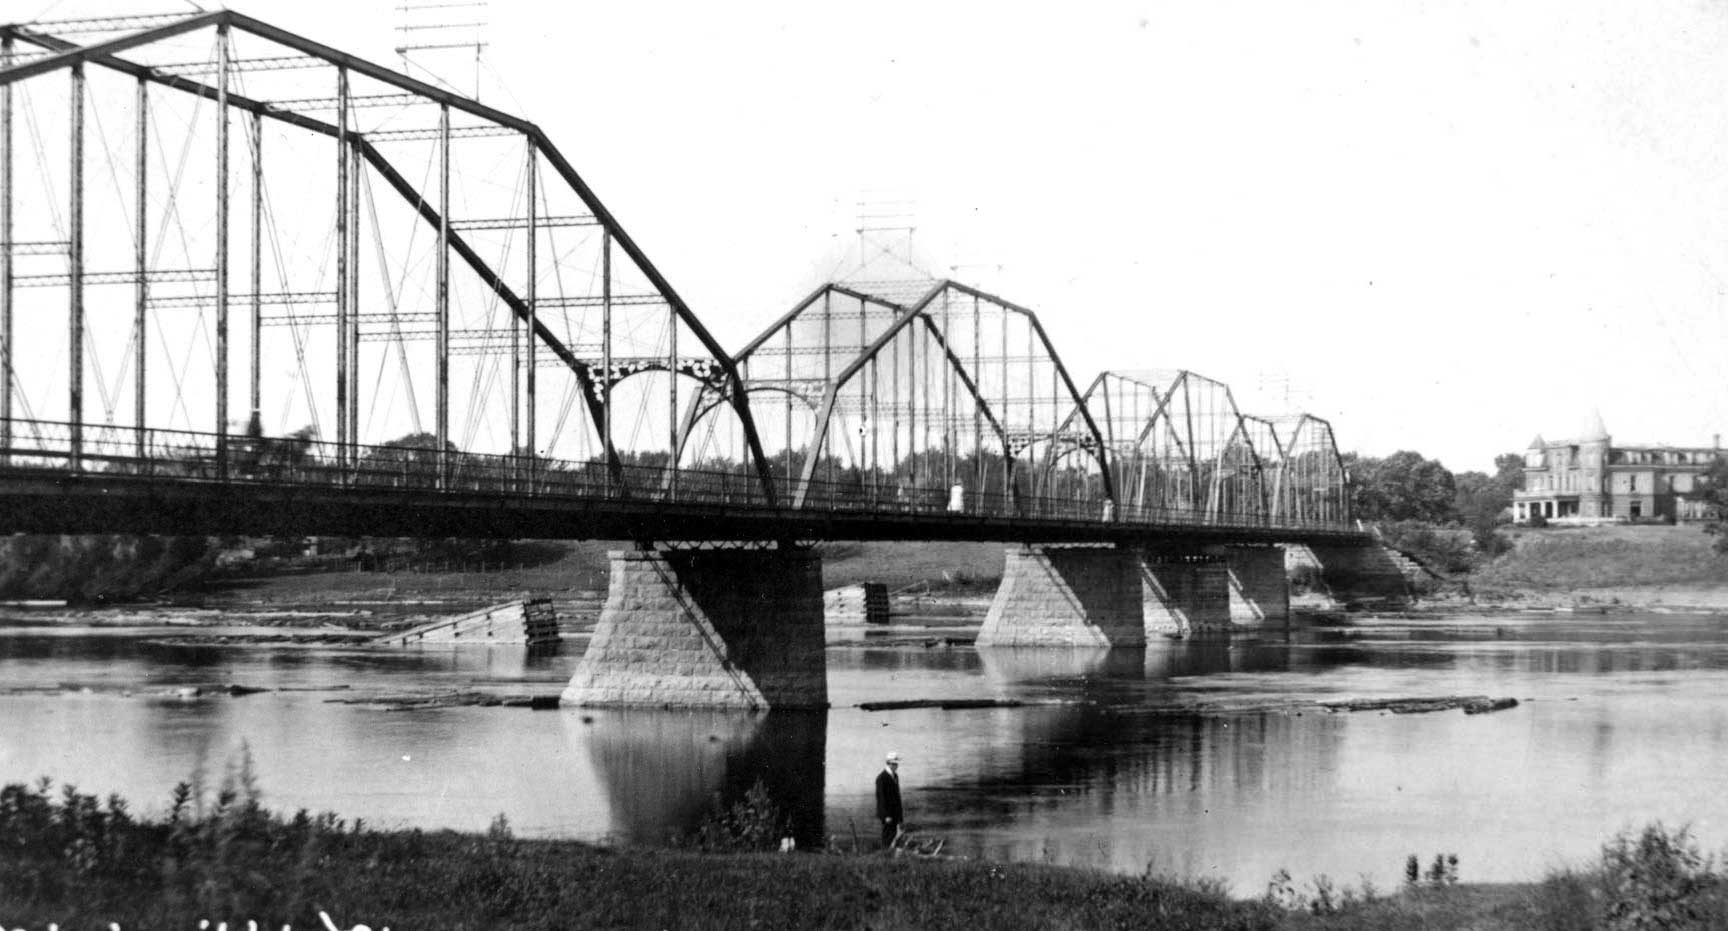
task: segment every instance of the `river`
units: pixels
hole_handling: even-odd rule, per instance
[[[1656,820],[1691,827],[1706,849],[1722,849],[1728,830],[1728,617],[1628,614],[1361,619],[1353,626],[1106,651],[1005,651],[865,638],[829,649],[830,712],[768,715],[469,707],[395,709],[365,700],[401,692],[472,688],[512,694],[558,692],[581,655],[581,638],[549,657],[510,648],[383,650],[340,646],[175,644],[187,628],[71,626],[0,617],[0,782],[53,778],[161,813],[174,785],[199,771],[213,787],[247,747],[269,808],[328,810],[376,826],[482,830],[501,813],[519,836],[658,843],[697,824],[718,793],[732,800],[758,779],[795,816],[800,837],[848,846],[872,843],[872,782],[885,750],[898,749],[911,829],[958,855],[1222,878],[1239,894],[1257,894],[1276,870],[1386,888],[1399,882],[1406,855],[1457,854],[1463,881],[1522,881],[1591,857],[1612,834]],[[1519,707],[1490,714],[1326,711],[1328,700],[1476,695],[1517,697]],[[864,711],[862,701],[933,698],[1022,700],[1020,707]],[[183,697],[179,690],[234,683],[271,691]]]

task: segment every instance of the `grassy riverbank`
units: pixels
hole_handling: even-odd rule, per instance
[[[1478,597],[1543,600],[1592,601],[1606,603],[1728,606],[1728,556],[1712,551],[1713,538],[1694,526],[1624,525],[1616,526],[1530,529],[1517,527],[1510,532],[1513,548],[1470,574],[1469,584]]]
[[[1234,900],[1208,884],[1041,865],[874,854],[710,852],[692,849],[600,848],[575,842],[515,840],[501,820],[484,835],[371,830],[327,816],[282,818],[261,809],[244,766],[211,800],[183,785],[163,819],[135,819],[121,801],[14,784],[0,791],[0,916],[12,928],[193,927],[200,921],[319,927],[321,911],[345,927],[532,929],[598,928],[879,929],[915,928],[1086,929],[1458,929],[1716,928],[1728,917],[1728,882],[1683,834],[1653,829],[1609,843],[1598,866],[1525,885],[1455,885],[1441,870],[1390,895],[1339,890],[1321,877],[1300,885],[1276,877],[1264,897]]]
[[[209,607],[268,605],[312,606],[335,603],[442,603],[483,605],[516,598],[525,593],[561,598],[604,593],[609,573],[608,552],[631,546],[617,541],[533,542],[525,549],[535,558],[478,572],[459,565],[429,566],[429,571],[360,571],[350,568],[297,571],[250,572],[242,568],[213,577],[208,583],[182,593],[181,598]],[[881,582],[894,591],[910,588],[962,593],[994,590],[1003,570],[1003,544],[991,543],[905,543],[835,543],[822,546],[824,586],[832,588],[868,581]]]

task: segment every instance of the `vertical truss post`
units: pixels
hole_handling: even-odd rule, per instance
[[[83,292],[83,144],[84,76],[83,63],[79,61],[71,65],[69,260],[69,383],[68,397],[70,432],[70,467],[75,471],[81,468],[83,429],[83,406],[82,401],[84,317]]]
[[[261,410],[262,274],[262,130],[261,115],[256,111],[252,114],[251,127],[252,151],[250,288],[251,292],[250,323],[250,413],[247,431],[253,437],[262,436]]]
[[[13,164],[13,88],[11,82],[0,86],[0,448],[10,450],[12,437],[13,341],[13,226],[12,222]],[[0,40],[0,69],[12,65],[15,43],[14,36],[9,31]]]
[[[607,465],[606,489],[610,494],[616,483],[621,485],[621,474],[614,475],[616,469],[613,448],[612,422],[613,380],[612,352],[611,231],[609,226],[602,229],[602,368],[598,385],[601,392],[601,420],[602,449]]]
[[[1057,478],[1060,474],[1062,456],[1058,444],[1061,414],[1059,400],[1061,395],[1060,374],[1056,366],[1052,364],[1051,368],[1050,423],[1048,461],[1051,474],[1050,488],[1052,493],[1058,490]]]
[[[878,440],[880,431],[880,413],[879,409],[880,389],[880,353],[872,354],[870,366],[869,417],[869,453],[872,502],[881,502],[881,475]]]
[[[832,356],[833,352],[832,331],[832,309],[831,305],[832,289],[824,290],[823,303],[823,354],[825,391],[832,382]],[[823,440],[812,453],[825,461],[826,471],[827,494],[832,505],[833,464],[832,456],[822,456],[822,452],[831,445],[832,424],[822,432]]]
[[[791,485],[794,471],[792,442],[793,432],[792,364],[793,354],[792,329],[793,323],[789,321],[784,328],[785,341],[784,368],[785,385],[784,406],[785,473],[783,480],[787,486]]]
[[[944,469],[944,491],[956,481],[953,406],[953,373],[951,364],[940,364],[939,368],[943,390],[942,413],[942,434]],[[951,293],[944,289],[942,307],[941,338],[944,345],[951,345]]]
[[[525,294],[529,317],[520,328],[513,321],[512,349],[513,353],[512,404],[512,451],[521,450],[518,431],[522,422],[518,406],[522,400],[518,378],[525,378],[526,404],[526,450],[528,457],[528,483],[531,491],[536,479],[535,409],[536,405],[535,345],[534,339],[537,323],[537,250],[538,228],[537,152],[535,140],[531,136],[527,138],[527,217]],[[522,371],[522,343],[526,343],[526,372]]]
[[[927,403],[927,392],[919,389],[927,389],[920,366],[920,357],[918,351],[920,332],[917,328],[909,326],[905,330],[911,332],[907,341],[908,357],[908,410],[909,414],[908,433],[909,458],[912,464],[910,477],[914,488],[918,487],[921,458],[925,450],[927,437],[920,432],[919,418],[920,404]],[[927,430],[928,415],[924,418]]]
[[[357,466],[359,459],[359,181],[366,166],[359,156],[359,133],[354,133],[354,140],[347,151],[347,441],[353,449]]]
[[[218,478],[228,477],[229,307],[228,259],[229,254],[229,144],[228,71],[228,25],[224,23],[217,26],[217,79],[216,98],[217,142],[215,287],[216,291],[216,446],[215,455]]]
[[[1039,470],[1032,456],[1032,437],[1039,432],[1039,376],[1033,356],[1032,348],[1033,342],[1038,337],[1032,331],[1032,321],[1028,320],[1026,324],[1026,454],[1026,471],[1033,474],[1028,476],[1032,482],[1032,497],[1040,497],[1044,492],[1044,485],[1040,480]]]
[[[981,419],[983,372],[981,362],[981,312],[979,298],[973,295],[973,349],[972,367],[973,377],[979,387],[979,396],[973,399],[973,425],[974,483],[981,503],[985,500],[982,496],[985,490],[986,472],[982,454],[982,423]]]
[[[670,499],[675,500],[677,495],[678,464],[680,444],[680,420],[678,408],[678,319],[675,310],[668,305],[669,342],[668,346],[669,452],[667,492]]]
[[[336,140],[337,162],[336,203],[336,411],[338,468],[345,476],[349,473],[348,376],[348,318],[353,309],[349,305],[348,240],[351,234],[348,225],[349,208],[348,204],[350,159],[349,118],[349,85],[347,68],[337,67],[337,127]]]
[[[890,360],[891,378],[889,406],[892,419],[892,430],[890,436],[890,449],[891,465],[896,481],[896,497],[899,497],[898,487],[902,481],[899,474],[900,457],[899,446],[900,415],[902,408],[899,401],[901,384],[900,361],[900,341],[896,338],[891,343],[891,356]],[[905,501],[896,501],[899,505],[904,506]]]
[[[449,275],[450,139],[449,104],[440,105],[439,120],[439,218],[436,269],[436,376],[437,388],[436,411],[436,457],[438,465],[438,488],[445,489],[449,474],[448,437],[449,409]]]
[[[347,392],[348,410],[346,420],[348,426],[350,446],[357,461],[360,435],[359,422],[360,364],[360,327],[361,311],[360,300],[361,182],[364,169],[357,139],[348,148],[349,169],[347,173],[348,189],[346,200],[349,212],[347,223],[348,234],[347,317],[346,345],[348,354],[346,369],[349,381]]]
[[[860,373],[858,377],[859,411],[858,444],[854,454],[859,482],[859,492],[862,497],[866,486],[865,479],[867,463],[866,450],[866,431],[873,431],[875,426],[870,414],[870,404],[869,385],[866,374]],[[858,300],[858,344],[864,346],[869,344],[866,331],[868,306],[864,301]],[[874,356],[872,356],[872,370],[874,366]]]
[[[141,460],[146,456],[146,366],[148,354],[147,315],[148,283],[146,274],[148,229],[147,223],[148,113],[148,80],[141,76],[137,81],[136,96],[135,184],[134,281],[134,414],[135,454]]]
[[[1013,318],[1003,314],[1000,328],[1001,376],[1001,404],[998,409],[1005,429],[1009,415],[1009,383],[1010,373],[1009,348],[1009,321]],[[1013,451],[1009,447],[1012,442],[1011,436],[1005,436],[1003,440],[1002,458],[1003,462],[1003,489],[1005,514],[1011,514],[1017,499],[1014,488],[1012,465],[1014,457]]]
[[[1115,423],[1113,413],[1114,409],[1108,380],[1099,383],[1104,409],[1104,423],[1100,432],[1104,447],[1100,451],[1101,467],[1107,474],[1114,466],[1116,455],[1116,440]],[[1084,395],[1080,404],[1085,405]],[[1106,499],[1107,507],[1110,502]]]

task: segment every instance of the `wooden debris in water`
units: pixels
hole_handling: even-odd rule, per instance
[[[876,711],[927,708],[937,708],[943,710],[958,710],[982,708],[1008,708],[1025,706],[1025,701],[1016,700],[977,699],[926,699],[920,700],[881,701],[860,703],[857,707],[866,711]]]
[[[1389,711],[1395,714],[1418,714],[1463,709],[1468,713],[1475,714],[1497,711],[1518,706],[1517,700],[1510,698],[1493,698],[1481,695],[1376,699],[1356,699],[1344,701],[1321,703],[1321,707],[1334,711]]]

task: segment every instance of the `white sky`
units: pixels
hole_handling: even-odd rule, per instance
[[[1341,448],[1377,455],[1411,447],[1458,469],[1490,469],[1493,454],[1572,434],[1596,407],[1618,441],[1700,443],[1728,430],[1728,2],[1469,2],[1093,2],[1057,13],[1054,4],[889,0],[850,4],[739,2],[558,3],[490,0],[483,100],[539,122],[725,346],[736,349],[832,271],[839,248],[853,241],[861,192],[914,200],[919,247],[935,266],[1037,310],[1078,383],[1102,369],[1191,368],[1232,382],[1245,409],[1276,414],[1285,397],[1255,386],[1287,378],[1293,403],[1333,420]],[[395,63],[397,0],[268,0],[234,8],[383,63]],[[91,0],[14,0],[4,18],[149,10]],[[469,91],[473,75],[445,58],[451,77]]]

